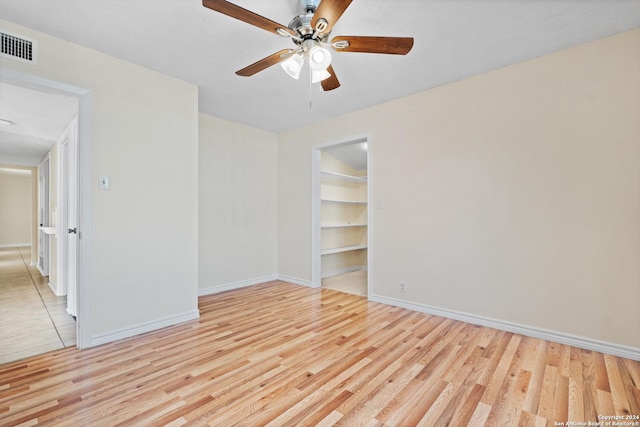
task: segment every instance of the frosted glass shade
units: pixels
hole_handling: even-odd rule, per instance
[[[312,83],[317,83],[322,81],[330,77],[332,75],[326,70],[327,69],[318,71],[312,70]]]
[[[331,53],[326,49],[318,46],[314,46],[309,52],[309,60],[310,66],[313,71],[321,71],[327,69],[331,62]]]
[[[286,73],[295,79],[299,79],[300,73],[304,63],[304,58],[296,53],[286,60],[280,63],[281,66]]]

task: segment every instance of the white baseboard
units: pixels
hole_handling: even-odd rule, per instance
[[[118,340],[149,332],[188,321],[194,320],[199,318],[201,313],[197,310],[187,312],[174,315],[152,321],[141,323],[130,327],[124,328],[110,332],[97,335],[92,337],[90,343],[87,347],[97,346]]]
[[[16,243],[14,244],[0,244],[0,248],[10,248],[23,247],[27,247],[32,245],[29,243]]]
[[[312,287],[311,281],[283,275],[270,275],[261,277],[223,284],[198,289],[198,296],[202,296],[209,295],[231,290],[238,289],[263,283],[278,280],[309,287]]]
[[[212,286],[198,289],[198,296],[202,296],[207,295],[214,294],[225,291],[237,289],[262,283],[272,281],[277,279],[277,277],[274,273],[274,275],[265,276],[251,279],[234,282],[225,284],[217,285]]]
[[[322,279],[344,274],[356,271],[367,271],[367,266],[351,266],[345,268],[328,272],[322,274]]]
[[[307,280],[284,275],[278,275],[276,280],[279,280],[299,285],[303,286],[312,287],[313,287],[312,284],[311,280]]]
[[[48,281],[48,285],[52,291],[56,296],[65,296],[66,294],[66,292],[62,292],[62,291],[58,289],[58,286],[50,281]]]
[[[36,267],[38,271],[39,271],[42,276],[48,276],[48,272],[46,275],[41,265],[40,264],[36,264]]]
[[[576,347],[640,361],[640,348],[632,347],[564,333],[506,321],[425,305],[377,295],[371,295],[370,300],[376,302],[443,317],[523,335]]]

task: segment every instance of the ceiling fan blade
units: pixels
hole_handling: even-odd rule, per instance
[[[236,71],[236,74],[241,76],[248,77],[253,75],[269,67],[279,63],[289,58],[291,53],[296,52],[291,49],[285,49],[280,51],[258,61],[240,70]]]
[[[328,91],[336,89],[340,87],[340,83],[338,79],[332,66],[331,64],[327,69],[327,70],[331,75],[332,76],[328,78],[322,81],[321,80],[321,85],[324,91]]]
[[[203,6],[226,15],[263,29],[272,33],[279,34],[278,29],[284,30],[289,34],[293,35],[296,33],[287,27],[234,4],[224,0],[203,0]]]
[[[372,53],[391,54],[406,55],[412,49],[414,41],[413,37],[393,37],[349,36],[337,36],[331,40],[334,50],[338,52],[357,52]],[[336,42],[348,42],[348,46],[344,47],[340,47],[340,43]]]
[[[352,0],[321,0],[320,4],[314,14],[311,22],[311,26],[313,29],[317,29],[317,23],[322,18],[327,21],[327,26],[319,32],[326,33],[330,32],[335,24],[339,19],[347,8],[351,4]]]

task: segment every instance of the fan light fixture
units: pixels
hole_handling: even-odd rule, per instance
[[[310,49],[292,55],[280,64],[284,71],[290,76],[295,79],[299,79],[301,70],[304,65],[305,58],[309,57],[309,66],[311,70],[312,79],[312,83],[318,83],[332,76],[327,70],[331,62],[331,54],[326,48],[315,46]]]
[[[302,68],[304,64],[304,58],[298,54],[294,54],[289,58],[281,63],[283,70],[294,79],[299,79],[300,73]]]
[[[315,71],[317,70],[312,70],[312,83],[318,83],[332,76],[331,75],[325,68],[325,70]]]
[[[313,71],[319,71],[327,69],[331,62],[331,56],[330,52],[326,49],[318,46],[315,46],[310,49],[309,54],[309,58],[310,66]]]
[[[331,64],[331,56],[333,52],[357,52],[379,54],[406,55],[412,49],[414,41],[412,37],[354,36],[338,36],[328,40],[335,25],[353,0],[297,0],[302,8],[301,13],[293,17],[287,26],[283,25],[237,5],[233,1],[223,0],[202,0],[203,6],[214,11],[244,22],[255,27],[291,40],[296,47],[280,50],[235,72],[238,76],[249,77],[279,63],[290,76],[297,80],[306,59],[309,58],[310,76],[313,82],[322,81],[322,89],[327,92],[339,88],[340,83]],[[332,53],[326,48],[332,48]]]

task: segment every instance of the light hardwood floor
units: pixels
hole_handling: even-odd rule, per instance
[[[338,275],[322,279],[321,284],[323,288],[331,289],[360,296],[367,296],[367,271],[354,271],[347,273]]]
[[[64,349],[0,366],[0,425],[111,426],[217,425],[222,426],[323,426],[332,425],[357,426],[463,426],[467,425],[552,426],[563,421],[594,422],[601,416],[640,414],[640,362],[638,362],[370,302],[361,297],[325,289],[313,289],[281,282],[272,282],[200,298],[201,319],[87,350]]]
[[[66,297],[57,297],[48,285],[48,277],[41,275],[37,268],[29,266],[30,247],[0,248],[0,364],[68,346],[75,346],[76,338],[75,320],[66,312]]]

